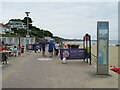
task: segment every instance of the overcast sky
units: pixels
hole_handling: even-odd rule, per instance
[[[33,21],[33,24],[41,29],[43,29],[51,31],[54,35],[55,36],[57,36],[65,38],[73,38],[82,39],[82,38],[85,33],[89,33],[92,37],[92,39],[96,39],[97,37],[97,21],[102,20],[106,20],[110,22],[110,39],[114,40],[118,39],[118,3],[116,2],[2,2],[2,20],[0,23],[6,23],[11,19],[22,19],[26,16],[24,12],[28,11],[32,13],[29,14]]]

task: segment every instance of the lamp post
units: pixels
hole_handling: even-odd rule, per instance
[[[25,13],[27,16],[27,33],[26,37],[27,41],[27,46],[29,43],[29,36],[30,38],[29,33],[29,22],[28,17],[30,13],[31,12],[25,12]],[[27,49],[27,51],[28,51],[28,50]]]
[[[43,39],[45,39],[44,36],[44,29],[43,32]]]

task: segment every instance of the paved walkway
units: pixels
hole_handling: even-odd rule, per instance
[[[92,61],[92,65],[90,65],[82,60],[77,60],[67,61],[67,64],[62,64],[60,58],[57,56],[55,56],[51,58],[50,59],[48,54],[47,57],[43,57],[39,54],[41,53],[30,53],[30,55],[25,55],[24,57],[20,57],[12,58],[13,59],[9,60],[9,64],[3,66],[2,75],[2,87],[5,88],[118,88],[118,75],[110,70],[110,76],[96,75],[96,63]]]

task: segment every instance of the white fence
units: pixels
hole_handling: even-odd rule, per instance
[[[14,45],[14,46],[19,44],[19,42],[21,46],[26,46],[26,43],[27,41],[25,37],[0,37],[0,42],[2,42],[3,40],[4,44],[13,45]],[[36,39],[31,37],[29,40],[29,44],[34,44],[35,40]]]

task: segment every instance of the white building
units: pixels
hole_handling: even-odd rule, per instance
[[[46,40],[51,40],[53,38],[49,37],[45,37]]]
[[[10,33],[14,33],[9,27],[5,25],[0,23],[0,34],[6,34],[7,32]]]
[[[10,20],[8,24],[7,22],[7,26],[11,28],[24,29],[26,29],[26,27],[25,23],[24,23],[20,20]]]
[[[45,41],[46,40],[50,41],[51,40],[55,41],[55,39],[50,37],[45,37]]]

